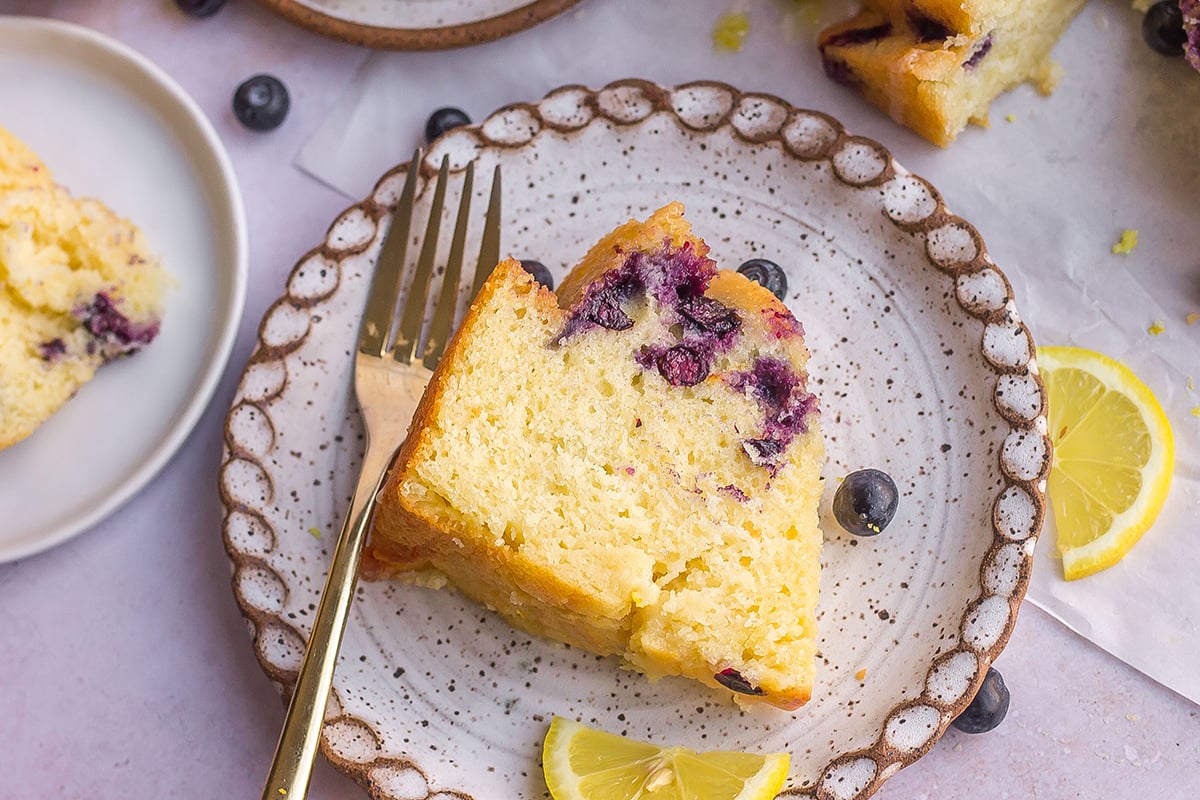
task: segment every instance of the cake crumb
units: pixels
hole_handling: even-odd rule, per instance
[[[718,52],[739,52],[742,48],[744,40],[750,29],[749,14],[735,8],[721,15],[714,26],[712,33],[714,50]]]
[[[1157,336],[1165,332],[1165,327],[1161,320],[1156,320],[1148,327],[1148,333],[1151,335]]]
[[[1139,718],[1137,714],[1131,713],[1126,714],[1126,718],[1129,722],[1134,723],[1138,722]]]
[[[1007,122],[1012,123],[1016,121],[1016,115],[1012,113],[1008,113],[1010,114],[1006,114],[1005,118]]]
[[[1196,406],[1191,409],[1190,414],[1193,416],[1200,418],[1200,406]]]
[[[308,528],[308,532],[315,538],[319,540],[322,538],[321,532],[319,527],[313,526]]]
[[[1186,315],[1186,321],[1188,325],[1192,325],[1199,321],[1200,321],[1200,313],[1194,312]]]
[[[868,674],[868,670],[866,668],[862,668],[855,673],[855,679],[860,682],[864,680]]]
[[[1119,240],[1112,246],[1111,251],[1114,254],[1130,254],[1138,244],[1138,231],[1135,229],[1125,229],[1122,233]]]

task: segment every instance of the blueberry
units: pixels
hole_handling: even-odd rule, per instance
[[[682,299],[678,306],[679,312],[702,331],[723,336],[740,328],[742,320],[736,312],[717,300],[701,295],[701,296]]]
[[[992,48],[994,43],[990,32],[981,43],[977,47],[976,51],[963,63],[963,69],[967,71],[973,70],[988,54]]]
[[[833,503],[833,512],[839,524],[852,534],[860,536],[873,536],[878,534],[893,520],[898,504],[898,492],[895,482],[887,473],[876,469],[863,469],[847,475],[836,491]]]
[[[553,278],[549,270],[542,262],[535,260],[528,260],[522,259],[520,262],[521,267],[527,272],[531,274],[538,283],[550,289],[554,289],[554,283]]]
[[[761,284],[771,291],[778,299],[783,300],[787,292],[787,281],[785,273],[777,263],[766,259],[752,259],[743,263],[736,271]]]
[[[719,683],[729,689],[736,692],[749,695],[761,695],[765,692],[760,688],[755,686],[745,679],[737,670],[730,668],[722,671],[714,675],[714,679]]]
[[[1170,56],[1182,56],[1187,38],[1183,23],[1183,17],[1178,0],[1161,0],[1149,8],[1143,20],[1142,29],[1143,38],[1152,49],[1159,53]]]
[[[187,15],[198,18],[203,18],[211,16],[220,11],[225,4],[226,0],[175,0],[177,7]]]
[[[960,731],[973,734],[985,733],[997,727],[1005,717],[1010,704],[1010,693],[1006,686],[1000,673],[994,667],[990,667],[976,695],[970,704],[951,724]]]
[[[679,344],[664,351],[657,357],[657,366],[660,373],[670,384],[677,386],[693,386],[705,380],[709,373],[709,365],[703,355],[687,345]]]
[[[44,341],[39,346],[39,351],[43,360],[50,362],[65,354],[66,350],[66,346],[63,338],[55,338],[55,339]]]
[[[425,137],[428,144],[443,134],[453,129],[471,124],[471,119],[465,112],[460,109],[452,107],[443,107],[433,112],[427,120],[425,128]]]
[[[249,78],[238,87],[233,97],[233,111],[241,123],[248,128],[257,131],[265,131],[275,129],[283,122],[290,108],[290,99],[287,89],[279,79],[271,75],[261,74]]]
[[[759,438],[757,439],[746,439],[742,441],[742,449],[756,466],[776,466],[786,446],[784,442],[769,438]]]

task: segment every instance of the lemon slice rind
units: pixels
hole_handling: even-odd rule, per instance
[[[629,798],[655,798],[666,800],[685,797],[697,800],[770,800],[776,797],[788,776],[790,757],[784,753],[760,755],[731,752],[698,753],[680,746],[660,747],[591,728],[573,720],[555,716],[545,739],[543,749],[543,771],[553,800],[625,800]],[[588,758],[588,772],[580,774],[572,764],[572,745],[581,737],[587,738],[591,747],[614,752]],[[734,794],[729,791],[740,786]]]
[[[1146,462],[1140,469],[1144,479],[1141,491],[1129,507],[1115,514],[1106,532],[1086,544],[1060,548],[1066,580],[1074,580],[1096,573],[1119,562],[1151,526],[1161,510],[1169,491],[1174,464],[1174,440],[1169,420],[1151,390],[1124,365],[1100,353],[1076,347],[1041,347],[1037,354],[1039,369],[1047,379],[1056,370],[1077,369],[1092,375],[1109,390],[1121,393],[1133,403],[1149,431],[1151,446]],[[1050,409],[1051,437],[1056,436],[1054,410]],[[1056,518],[1056,524],[1061,532],[1065,522]]]

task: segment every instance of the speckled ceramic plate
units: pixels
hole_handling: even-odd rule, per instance
[[[263,4],[289,19],[320,34],[368,47],[407,50],[434,50],[477,44],[501,38],[529,28],[577,4],[581,0],[260,0]]]
[[[516,633],[496,616],[452,593],[391,584],[361,585],[340,662],[324,742],[325,756],[379,798],[546,796],[539,765],[540,744],[552,715],[563,715],[627,735],[709,749],[788,750],[793,756],[786,797],[862,798],[929,749],[965,705],[1008,636],[1028,581],[1034,542],[1042,524],[1049,448],[1033,343],[1014,306],[1010,285],[989,257],[975,228],[950,212],[930,183],[903,170],[877,142],[851,135],[826,115],[711,82],[666,89],[631,80],[598,90],[560,88],[538,103],[513,105],[435,142],[422,173],[448,153],[456,170],[477,158],[482,176],[503,165],[505,253],[541,259],[560,276],[597,238],[619,222],[679,198],[720,264],[734,266],[755,255],[781,262],[789,278],[788,303],[808,330],[813,384],[821,398],[828,444],[818,682],[811,703],[794,714],[763,707],[748,711],[688,680],[649,681],[607,659]],[[361,431],[350,389],[351,355],[370,270],[403,175],[399,168],[384,176],[372,195],[337,218],[323,243],[297,265],[282,297],[268,310],[228,419],[220,481],[236,599],[250,623],[258,660],[280,687],[293,681],[361,449]],[[902,487],[899,514],[882,536],[859,540],[838,529],[828,511],[837,476],[865,466],[887,469]],[[479,209],[490,187],[476,184]]]

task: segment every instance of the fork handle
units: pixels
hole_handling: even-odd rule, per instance
[[[370,519],[375,506],[374,499],[386,477],[386,469],[370,472],[379,476],[365,502],[357,502],[363,486],[360,482],[339,536],[311,633],[262,795],[262,800],[302,800],[306,794],[317,752],[325,711],[343,635],[357,581],[358,569]]]

